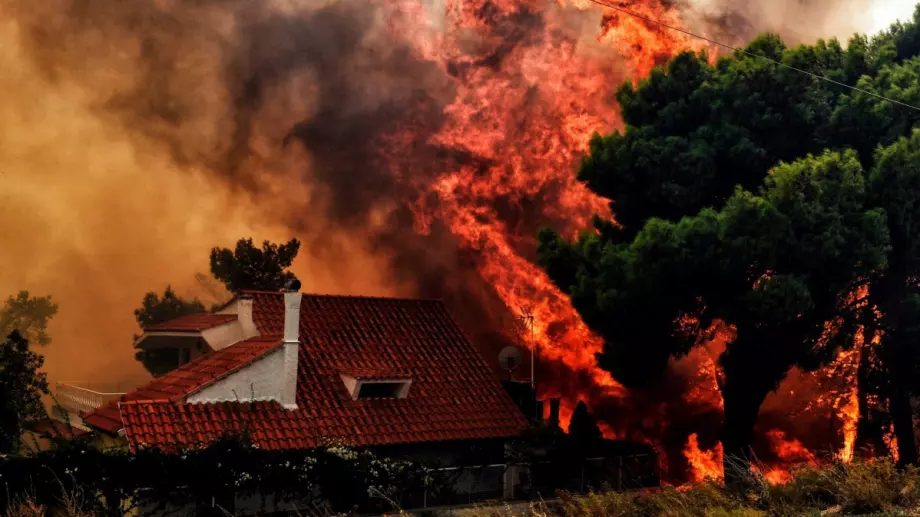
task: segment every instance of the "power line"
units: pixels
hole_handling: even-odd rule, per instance
[[[849,85],[781,62],[762,55],[755,54],[744,49],[725,44],[707,37],[696,34],[637,13],[599,0],[588,0],[596,4],[628,15],[684,34],[734,51],[739,52],[751,57],[765,60],[774,64],[851,90],[856,91],[906,107],[920,112],[920,107],[919,107],[884,96],[858,87]]]

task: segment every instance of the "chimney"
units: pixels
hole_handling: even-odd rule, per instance
[[[551,398],[550,401],[550,406],[549,413],[548,424],[553,427],[559,427],[560,421],[559,422],[560,398]]]
[[[237,304],[237,315],[243,334],[243,339],[248,339],[260,335],[253,321],[253,300],[250,294],[240,294]]]
[[[294,280],[286,285],[284,291],[284,306],[285,310],[284,321],[284,349],[283,372],[281,402],[283,407],[287,409],[297,409],[296,401],[299,346],[299,320],[302,295],[299,291],[300,287],[300,281]]]

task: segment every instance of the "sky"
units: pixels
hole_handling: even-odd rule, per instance
[[[916,3],[915,0],[876,0],[871,6],[868,18],[868,26],[865,31],[871,33],[881,31],[892,23],[897,20],[908,20],[912,15]]]

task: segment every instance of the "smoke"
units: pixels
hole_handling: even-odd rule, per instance
[[[835,37],[845,44],[854,33],[873,34],[886,28],[897,19],[909,20],[914,10],[915,0],[848,0],[844,2],[837,0],[767,0],[749,1],[727,0],[674,0],[674,4],[680,9],[688,25],[704,32],[709,36],[734,46],[742,45],[760,33],[767,31],[780,34],[788,44],[812,43],[820,38],[827,39]]]
[[[0,293],[24,289],[53,296],[62,308],[52,324],[53,345],[44,351],[53,380],[124,379],[142,374],[127,343],[136,328],[132,313],[146,291],[161,290],[169,282],[185,294],[197,294],[194,273],[207,270],[207,250],[245,236],[278,240],[298,236],[306,243],[294,268],[309,291],[384,294],[400,292],[381,256],[373,254],[362,231],[343,231],[351,217],[371,203],[343,198],[348,189],[325,189],[323,179],[341,171],[357,184],[367,159],[357,151],[376,121],[361,118],[375,112],[383,119],[421,83],[419,73],[383,74],[386,69],[399,71],[399,48],[378,48],[358,54],[355,47],[376,43],[365,36],[375,11],[336,13],[345,6],[286,14],[280,2],[272,8],[251,2],[144,2],[130,5],[101,1],[54,1],[4,0],[0,2],[0,149],[0,264]],[[297,145],[280,145],[297,122],[325,116],[330,129],[310,152]],[[298,138],[312,139],[309,122]],[[347,82],[364,75],[368,82]],[[371,183],[359,192],[374,192]],[[339,169],[331,168],[337,154]]]

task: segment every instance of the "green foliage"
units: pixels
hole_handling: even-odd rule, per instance
[[[102,515],[119,515],[127,508],[143,506],[155,511],[191,505],[209,506],[212,499],[222,500],[229,497],[271,494],[277,499],[312,504],[314,510],[327,513],[351,511],[354,507],[372,511],[391,510],[390,502],[398,503],[422,487],[437,488],[440,481],[437,474],[418,464],[381,457],[369,452],[334,446],[321,447],[313,451],[273,451],[260,449],[242,436],[227,436],[207,446],[171,451],[143,448],[133,452],[122,450],[102,450],[83,440],[58,441],[55,448],[26,457],[11,456],[0,459],[0,478],[5,486],[0,492],[0,499],[7,503],[24,495],[32,495],[35,503],[53,507],[63,494],[79,491],[87,495],[80,509]]]
[[[139,326],[143,329],[186,315],[205,312],[205,307],[198,299],[186,300],[177,295],[169,285],[161,296],[154,292],[149,292],[144,296],[141,307],[134,311],[135,318]],[[176,368],[178,364],[178,353],[176,349],[153,349],[149,350],[136,350],[135,359],[143,364],[146,370],[156,377],[164,374]],[[139,336],[135,335],[135,342]]]
[[[299,251],[300,243],[296,238],[280,245],[264,241],[261,249],[257,248],[250,239],[239,239],[234,250],[223,248],[212,248],[210,255],[210,266],[212,275],[226,286],[227,290],[234,293],[244,290],[280,291],[288,281],[297,277],[288,270]]]
[[[29,349],[29,342],[14,329],[0,345],[0,453],[5,454],[19,451],[22,433],[29,424],[45,416],[44,408],[41,397],[49,393],[46,374],[39,371],[44,362],[43,357]]]
[[[10,296],[0,311],[0,336],[6,336],[16,329],[29,343],[45,347],[51,340],[47,332],[48,321],[58,312],[58,306],[52,301],[50,296],[40,297],[32,297],[28,291],[22,290],[15,296]]]
[[[625,132],[594,138],[578,176],[595,192],[610,199],[625,241],[636,234],[648,219],[655,217],[674,221],[708,207],[720,207],[733,193],[736,185],[751,189],[760,184],[769,167],[781,160],[790,160],[825,148],[821,135],[834,107],[835,93],[823,82],[783,67],[742,54],[720,59],[715,66],[708,65],[707,56],[684,52],[675,57],[665,69],[657,69],[636,88],[626,82],[617,94],[627,126]],[[789,49],[774,35],[765,35],[750,44],[747,50],[820,75],[840,74],[848,55],[835,40]]]
[[[142,306],[134,311],[135,318],[139,326],[143,329],[186,315],[205,312],[205,306],[197,299],[185,300],[180,297],[172,290],[171,286],[167,286],[161,298],[156,292],[147,292],[142,301]]]
[[[913,128],[920,120],[920,110],[911,109],[903,104],[920,106],[920,84],[917,77],[920,72],[920,57],[914,57],[899,64],[894,64],[880,69],[874,76],[863,76],[856,85],[862,90],[841,97],[831,119],[829,129],[833,139],[830,143],[835,147],[850,147],[858,151],[863,162],[869,166],[872,162],[877,145],[889,145],[895,142],[901,137],[909,136]],[[879,97],[880,96],[899,102],[899,104]]]

